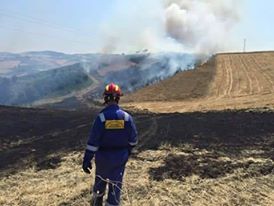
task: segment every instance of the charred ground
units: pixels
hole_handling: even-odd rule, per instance
[[[128,180],[136,181],[137,171],[144,173],[140,178],[145,182],[165,185],[168,180],[187,185],[190,178],[196,177],[200,180],[204,179],[220,181],[232,177],[244,181],[244,179],[253,180],[260,178],[267,179],[270,184],[263,193],[260,203],[264,201],[271,201],[271,195],[274,189],[273,179],[274,169],[274,111],[265,109],[257,109],[255,110],[229,110],[225,111],[163,114],[156,114],[148,112],[133,112],[140,136],[140,143],[128,166]],[[12,178],[31,167],[35,173],[57,171],[67,163],[67,158],[74,154],[73,167],[77,172],[81,172],[81,160],[90,126],[98,110],[90,110],[85,112],[77,111],[60,111],[40,109],[28,109],[8,107],[0,107],[0,113],[1,117],[0,124],[1,149],[0,153],[1,171],[1,178]],[[83,194],[62,201],[55,199],[62,205],[87,205],[88,192],[84,189]],[[138,193],[139,186],[131,183],[128,186],[133,196],[133,201],[138,205],[143,194]],[[176,200],[169,200],[176,204],[182,204],[186,200],[182,197]],[[3,189],[16,186],[2,184]],[[252,201],[256,201],[255,194],[250,193]],[[8,203],[5,199],[1,199],[1,203]],[[48,204],[54,204],[49,200],[44,200]],[[140,170],[138,166],[143,166],[144,171]],[[154,198],[161,199],[156,193]],[[158,205],[170,205],[166,202]],[[246,199],[243,203],[249,203]],[[128,202],[124,199],[126,206]],[[32,177],[28,177],[31,182]],[[79,199],[84,199],[82,203]],[[52,193],[57,192],[53,189]],[[205,201],[205,205],[209,203]]]

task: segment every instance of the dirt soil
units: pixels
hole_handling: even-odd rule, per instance
[[[138,128],[140,141],[138,147],[128,163],[124,181],[122,200],[123,205],[141,206],[146,205],[164,206],[175,205],[274,205],[274,110],[253,109],[251,110],[235,110],[164,114],[145,112],[132,112]],[[8,107],[0,107],[0,205],[89,205],[90,196],[88,191],[93,183],[94,173],[87,175],[82,172],[81,164],[89,130],[97,111],[59,111],[40,109],[28,109]]]
[[[164,113],[177,112],[205,111],[231,109],[262,108],[274,108],[274,52],[253,52],[251,53],[234,53],[218,54],[214,56],[206,63],[193,70],[186,71],[179,73],[173,77],[142,89],[125,97],[124,106],[129,108],[146,109],[155,112],[160,112]]]

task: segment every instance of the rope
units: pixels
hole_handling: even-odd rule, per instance
[[[105,179],[99,175],[96,175],[96,177],[97,177],[101,180],[107,183],[112,186],[112,189],[114,193],[115,200],[118,202],[117,198],[116,200],[115,186],[121,193],[121,195],[123,191],[121,187],[118,186],[118,184],[121,184],[122,186],[123,183],[119,181],[114,181],[107,178],[108,179]],[[125,189],[125,193],[127,197],[127,202],[128,200],[129,205],[132,205],[132,202],[129,196],[128,190],[126,186],[125,185],[124,183],[123,189],[124,187]]]

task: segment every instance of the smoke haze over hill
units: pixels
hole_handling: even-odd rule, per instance
[[[76,98],[81,102],[86,102],[87,99],[101,99],[102,89],[107,83],[114,82],[120,85],[125,93],[133,91],[146,85],[148,85],[171,76],[180,71],[193,68],[196,62],[200,57],[191,54],[175,53],[143,53],[127,55],[117,54],[82,54],[70,55],[53,52],[45,51],[43,52],[34,52],[14,54],[10,53],[0,53],[0,104],[9,105],[27,105],[44,103],[44,100],[53,102]],[[1,69],[1,65],[5,65],[5,69]],[[52,68],[55,64],[57,68]],[[57,66],[64,64],[64,66]]]

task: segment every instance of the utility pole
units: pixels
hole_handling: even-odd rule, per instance
[[[245,37],[244,39],[243,42],[244,40],[243,45],[243,52],[246,52],[246,43],[247,39]]]

